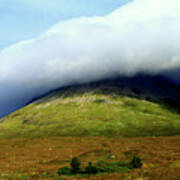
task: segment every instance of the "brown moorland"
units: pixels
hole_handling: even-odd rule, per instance
[[[110,180],[163,180],[180,180],[180,136],[166,137],[154,137],[122,138],[118,137],[114,138],[100,137],[90,137],[61,137],[41,138],[27,139],[29,138],[9,139],[0,139],[0,169],[1,179],[31,179],[35,180],[44,179],[75,179]],[[94,163],[101,160],[110,161],[129,161],[135,154],[142,158],[143,166],[141,169],[135,169],[128,172],[106,174],[102,174],[87,176],[61,177],[57,175],[57,171],[60,167],[68,165],[72,157],[78,157],[81,161],[83,166],[87,165],[88,161],[92,161]]]

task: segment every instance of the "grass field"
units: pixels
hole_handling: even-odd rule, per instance
[[[168,137],[159,137],[155,138],[151,137],[135,138],[114,138],[87,136],[89,137],[64,137],[42,138],[38,138],[32,139],[28,138],[18,139],[0,139],[0,174],[1,179],[21,180],[30,179],[36,180],[49,179],[56,180],[73,179],[112,180],[180,180],[180,136]],[[64,165],[68,165],[71,158],[77,156],[81,161],[83,166],[87,165],[88,161],[96,162],[101,160],[108,161],[129,161],[135,154],[141,157],[144,166],[140,169],[135,169],[128,172],[122,172],[107,174],[102,174],[87,176],[63,177],[57,176],[57,170]]]
[[[180,180],[180,113],[172,107],[160,101],[149,101],[145,98],[140,96],[128,96],[124,94],[120,94],[113,90],[107,92],[98,88],[96,89],[74,90],[55,92],[34,102],[2,119],[0,123],[0,180],[44,180],[48,179],[57,180],[75,179],[110,180]],[[136,155],[142,159],[143,164],[143,168],[130,170],[124,169],[118,173],[100,174],[94,175],[58,176],[57,172],[60,167],[64,166],[68,166],[72,157],[78,157],[81,161],[83,166],[86,166],[90,160],[94,163],[101,161],[108,162],[128,162]]]
[[[51,94],[13,113],[2,120],[0,124],[0,137],[12,137],[16,136],[23,137],[65,136],[112,136],[110,137],[119,136],[133,137],[142,136],[176,135],[180,134],[180,113],[171,107],[161,102],[153,102],[139,98],[125,96],[111,91],[107,93],[100,89],[85,91],[76,90],[74,91],[64,91]]]

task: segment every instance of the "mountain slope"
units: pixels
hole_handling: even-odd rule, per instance
[[[165,84],[163,79],[158,80],[158,84],[151,80],[147,83],[147,79],[140,78],[136,78],[136,80],[120,79],[109,80],[83,85],[72,86],[49,93],[49,94],[34,101],[22,109],[4,118],[0,124],[0,137],[25,136],[57,136],[55,135],[68,136],[95,135],[99,136],[127,136],[131,137],[136,136],[142,136],[171,135],[180,134],[180,114],[178,110],[163,101],[162,98],[169,99],[174,101],[177,100],[176,104],[178,105],[178,97],[177,88],[174,89],[173,86],[168,85],[167,91],[162,91],[162,85],[167,87],[167,81]]]

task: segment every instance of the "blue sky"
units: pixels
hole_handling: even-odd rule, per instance
[[[71,18],[75,17],[84,16],[95,16],[104,15],[109,13],[115,9],[126,3],[131,0],[88,0],[90,1],[84,0],[0,0],[0,49],[19,41],[35,37],[47,29],[52,25],[60,21]]]

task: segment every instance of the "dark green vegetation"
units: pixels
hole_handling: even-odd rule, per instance
[[[141,168],[142,167],[142,163],[140,157],[136,156],[134,156],[130,163],[130,167],[133,168]]]
[[[97,167],[92,165],[92,162],[89,162],[87,167],[85,169],[85,173],[90,174],[94,174],[98,173],[98,168]]]
[[[81,166],[80,160],[76,157],[72,158],[71,163],[70,162],[71,167],[70,168],[66,166],[62,167],[58,170],[58,174],[61,175],[67,175],[84,174],[89,174],[106,173],[124,172],[127,172],[131,169],[136,168],[140,168],[142,167],[142,163],[140,157],[136,156],[134,156],[130,163],[124,162],[112,162],[100,161],[93,165],[91,161],[90,163],[89,161],[88,166],[87,166],[83,169]]]
[[[71,163],[71,172],[72,174],[76,174],[80,172],[81,170],[81,166],[80,168],[81,165],[79,159],[77,157],[73,157],[75,158],[72,158]]]
[[[69,89],[53,93],[30,104],[24,108],[18,111],[13,113],[2,120],[0,124],[0,138],[9,137],[20,137],[63,136],[113,136],[124,136],[128,137],[143,136],[148,136],[175,135],[180,134],[180,113],[172,107],[160,101],[154,101],[154,102],[144,99],[143,95],[135,96],[131,96],[118,92],[115,88],[111,87],[108,91],[103,88],[85,89],[79,88]]]

